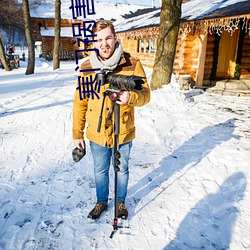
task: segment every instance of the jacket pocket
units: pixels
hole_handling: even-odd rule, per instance
[[[135,109],[126,107],[124,110],[121,110],[120,125],[120,133],[123,134],[128,132],[134,129],[134,110]]]

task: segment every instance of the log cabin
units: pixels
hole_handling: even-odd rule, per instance
[[[55,18],[42,18],[34,17],[31,18],[33,30],[33,37],[36,42],[39,41],[41,42],[41,57],[50,60],[52,60],[53,49],[54,45],[54,34]],[[72,35],[72,24],[78,22],[77,20],[63,19],[61,21],[61,27],[60,50],[59,55],[61,60],[75,60],[75,50],[84,49],[86,48],[85,44],[81,43],[79,48],[78,44],[73,42],[76,40]],[[86,55],[83,52],[78,55],[79,58],[82,58]]]
[[[191,0],[182,3],[182,14],[173,69],[173,73],[178,77],[188,77],[195,86],[201,88],[205,88],[212,87],[221,80],[226,81],[234,79],[239,80],[235,83],[239,85],[247,85],[245,89],[250,90],[250,0],[226,1],[211,1]],[[115,25],[119,40],[122,42],[124,49],[141,60],[143,64],[148,67],[153,67],[159,32],[160,12],[160,8],[149,9],[147,13],[140,14],[140,11],[129,16],[125,16],[125,19],[119,22],[115,22]]]

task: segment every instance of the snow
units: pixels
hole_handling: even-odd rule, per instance
[[[115,22],[114,23],[116,31],[119,32],[136,29],[143,27],[154,26],[156,26],[160,24],[160,9],[158,9],[151,12],[138,16],[127,19],[120,19]]]
[[[161,6],[161,2],[163,1],[159,0],[110,0],[109,2],[115,3],[119,3],[130,4],[130,5],[132,4],[152,6],[152,5],[157,7]],[[108,0],[97,0],[99,1],[95,1],[98,2],[105,2]]]
[[[204,1],[198,0],[192,0],[182,4],[182,12],[181,19],[185,21],[190,21],[200,19],[205,19],[207,15],[211,14],[213,11],[228,7],[237,3],[246,2],[249,0],[202,0]],[[127,19],[118,19],[115,23],[116,31],[120,32],[130,30],[142,28],[142,27],[157,26],[160,24],[160,15],[161,9],[157,7],[157,9],[149,13]],[[240,9],[239,12],[242,11],[249,14],[250,10]]]
[[[61,37],[73,37],[72,28],[73,27],[61,27],[60,30],[61,33],[60,34]],[[52,36],[52,37],[54,36],[55,28],[53,27],[47,27],[49,28],[44,29],[46,28],[41,28],[40,33],[41,31],[41,36]]]
[[[221,9],[229,6],[232,5],[243,2],[248,2],[248,0],[207,0],[203,1],[197,0],[191,0],[191,1],[184,4],[182,4],[182,18],[186,19],[187,20],[201,19],[205,16],[213,12],[213,11]]]
[[[148,1],[142,4],[142,1],[134,1],[132,4],[130,1],[94,1],[94,13],[91,15],[86,15],[86,19],[81,16],[76,19],[85,21],[92,20],[97,20],[102,18],[108,20],[115,19],[114,24],[117,32],[119,32],[151,26],[157,26],[160,22],[160,8],[156,8],[154,11],[134,17],[125,20],[122,16],[136,11],[140,9],[150,8]],[[227,7],[234,4],[249,1],[247,0],[203,0],[205,1],[197,0],[192,0],[182,4],[182,14],[181,18],[186,21],[190,21],[203,18],[207,15],[211,14],[213,11]],[[50,18],[54,18],[54,12],[55,6],[53,2],[49,1],[35,9],[31,9],[31,17]],[[67,19],[72,20],[73,18],[72,10],[70,9],[71,3],[70,1],[63,0],[61,6],[61,15],[62,19]],[[61,37],[72,37],[72,27],[61,27]],[[42,36],[54,36],[54,27],[46,27],[46,29],[42,28],[41,33]],[[155,1],[157,7],[161,5],[158,1]],[[247,14],[247,9],[243,11]]]
[[[169,85],[165,85],[162,89],[151,92],[151,102],[145,106],[136,109],[136,118],[137,136],[133,143],[130,165],[130,177],[127,201],[129,216],[128,220],[129,228],[119,228],[113,239],[109,238],[112,228],[114,213],[113,172],[111,167],[110,199],[108,211],[96,222],[90,222],[85,218],[95,204],[95,193],[91,153],[87,142],[87,155],[78,163],[73,162],[71,152],[74,147],[71,137],[72,111],[72,103],[77,74],[74,70],[76,62],[62,61],[60,70],[53,71],[52,63],[37,57],[36,62],[35,74],[25,76],[26,63],[21,61],[21,67],[8,72],[0,69],[0,213],[0,249],[6,250],[19,249],[127,249],[157,250],[164,249],[250,249],[250,212],[249,208],[250,196],[250,142],[250,98],[224,96],[209,94],[199,90],[180,91],[174,78]],[[145,68],[150,82],[151,70]]]
[[[106,1],[104,2],[94,1],[94,5],[92,7],[92,1],[89,0],[88,2],[91,8],[90,14],[86,13],[86,18],[83,17],[83,14],[76,19],[80,20],[82,19],[93,20],[97,20],[101,18],[108,19],[108,20],[115,19],[120,19],[122,15],[129,14],[130,12],[134,12],[139,9],[150,8],[150,6],[137,4],[136,3],[130,4],[121,3],[117,4],[114,1],[113,3]],[[48,1],[35,9],[31,9],[31,17],[50,18],[55,18],[54,8],[55,10],[55,5],[52,1]],[[65,0],[61,0],[61,19],[73,19],[73,14],[71,9],[68,8],[71,6],[71,1]]]

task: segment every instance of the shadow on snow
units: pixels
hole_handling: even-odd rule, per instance
[[[195,207],[191,209],[184,219],[181,223],[176,233],[176,237],[163,250],[197,249],[229,249],[232,234],[236,219],[239,212],[238,208],[234,204],[243,199],[247,183],[246,176],[241,171],[232,175],[225,180],[217,193],[207,195],[204,199],[197,203]]]
[[[230,241],[230,237],[233,225],[236,219],[237,209],[233,206],[233,202],[243,197],[238,192],[244,193],[246,183],[246,179],[243,173],[238,173],[227,179],[217,194],[210,195],[196,205],[185,218],[178,229],[177,238],[170,243],[164,250],[177,249],[178,244],[181,242],[182,249],[186,249],[189,245],[192,250],[195,246],[202,247],[202,244],[206,242],[217,249],[222,246],[226,249]],[[136,206],[132,206],[133,211],[130,210],[130,216],[132,217],[138,213],[150,203],[163,193],[169,187],[189,170],[197,165],[213,150],[219,145],[233,138],[239,139],[239,136],[234,135],[235,125],[235,119],[229,119],[227,121],[211,126],[205,128],[185,142],[170,155],[161,160],[158,167],[145,176],[134,185],[130,187],[128,191],[131,203],[139,201],[150,194],[156,194],[146,202],[142,207],[135,212]],[[185,168],[187,169],[180,176],[170,182],[165,184],[164,188],[160,186],[166,182],[172,175]],[[219,200],[219,204],[215,203]]]
[[[70,103],[74,102],[72,101],[74,100],[65,100],[67,101],[56,102],[48,104],[41,105],[34,107],[27,108],[23,108],[16,110],[13,111],[9,110],[11,111],[6,111],[2,113],[0,113],[0,117],[6,117],[6,116],[18,114],[27,112],[39,110],[41,109],[53,107],[63,105]]]
[[[130,197],[133,197],[134,200],[139,200],[143,197],[148,195],[171,177],[175,173],[188,166],[186,172],[191,168],[196,167],[202,159],[206,157],[214,148],[222,143],[227,141],[233,138],[239,139],[239,137],[233,134],[235,127],[235,119],[230,119],[226,121],[212,126],[210,126],[205,128],[185,142],[179,148],[172,152],[172,154],[162,159],[160,163],[158,168],[149,173],[140,180],[134,185],[129,188],[128,192]],[[149,203],[155,199],[169,187],[174,182],[170,183],[163,189],[152,199],[136,212],[137,214],[144,207]]]

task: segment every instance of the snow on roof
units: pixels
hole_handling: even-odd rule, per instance
[[[182,15],[181,17],[182,21],[192,21],[196,20],[209,19],[219,17],[232,16],[236,15],[249,14],[250,12],[250,0],[192,0],[182,4]],[[114,23],[117,32],[127,31],[130,30],[137,29],[145,27],[156,26],[160,24],[160,13],[161,9],[159,8],[154,11],[138,16],[130,18],[124,20],[120,19]]]
[[[243,14],[250,13],[250,1],[248,0],[194,0],[190,0],[192,1],[186,3],[182,5],[182,19],[188,21],[205,19],[219,17],[227,16],[225,11],[225,13],[224,14],[221,10],[230,8],[236,11],[232,11],[230,15],[238,15]],[[214,16],[211,14],[215,12],[221,13],[220,15]]]
[[[115,22],[114,23],[116,31],[117,32],[119,32],[129,30],[137,29],[142,27],[146,27],[159,25],[160,21],[160,9],[156,9],[156,10],[146,14],[123,20],[119,20]]]
[[[60,36],[63,37],[73,37],[72,28],[73,27],[61,27],[61,32]],[[40,31],[41,32],[41,36],[49,36],[54,37],[54,32],[55,28],[53,27],[46,28],[46,29],[42,27]]]
[[[92,15],[88,15],[87,18],[91,20],[96,20],[101,19],[101,18],[110,20],[112,19],[116,19],[116,20],[120,19],[122,15],[129,14],[136,11],[140,9],[150,8],[150,6],[146,6],[130,4],[118,4],[107,2],[94,2],[94,11],[96,13]],[[55,16],[55,5],[53,2],[49,1],[48,2],[43,4],[36,9],[34,9],[30,10],[31,16],[31,17],[48,18],[54,18]],[[71,1],[67,0],[62,0],[61,7],[61,18],[64,19],[73,19],[72,10],[68,8],[71,6]],[[78,17],[79,20],[83,19],[83,17]]]

